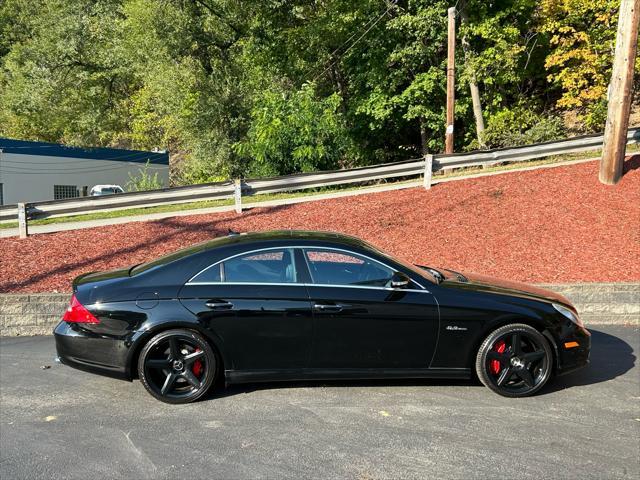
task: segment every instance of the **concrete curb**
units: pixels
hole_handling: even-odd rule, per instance
[[[581,318],[586,325],[628,325],[637,326],[640,322],[640,283],[578,283],[576,284],[540,284],[539,286],[565,295],[577,308]],[[70,293],[39,293],[37,294],[0,294],[0,336],[20,336],[51,335],[53,329],[59,321],[68,305]]]

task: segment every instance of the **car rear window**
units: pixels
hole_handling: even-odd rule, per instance
[[[154,260],[134,266],[130,271],[130,275],[133,276],[140,274],[154,268],[165,265],[206,249],[211,243],[211,241],[206,241],[177,251],[158,258]]]

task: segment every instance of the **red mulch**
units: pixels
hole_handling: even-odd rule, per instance
[[[69,291],[71,279],[83,272],[108,269],[142,262],[182,247],[227,233],[229,228],[238,231],[281,229],[307,229],[332,230],[356,235],[408,261],[483,273],[526,282],[640,281],[640,156],[626,161],[626,174],[617,186],[606,186],[599,183],[596,162],[451,182],[435,186],[429,191],[418,188],[248,211],[239,216],[233,213],[190,216],[33,236],[25,240],[14,238],[0,239],[0,292],[32,292]]]

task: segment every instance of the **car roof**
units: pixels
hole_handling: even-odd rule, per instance
[[[273,230],[269,231],[239,233],[231,232],[226,236],[213,239],[200,244],[200,250],[207,250],[233,244],[235,245],[255,243],[265,241],[291,240],[292,241],[298,240],[315,241],[345,244],[360,246],[368,245],[363,240],[352,236],[335,232],[325,231],[299,230]]]
[[[269,231],[264,231],[241,233],[235,234],[239,237],[241,237],[247,241],[270,239],[303,239],[326,240],[359,240],[355,237],[337,232],[325,231],[301,230],[271,230]]]

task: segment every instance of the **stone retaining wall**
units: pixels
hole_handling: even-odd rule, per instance
[[[540,286],[563,294],[573,302],[586,325],[597,324],[632,324],[637,325],[640,319],[640,283],[586,283],[584,284],[548,284]],[[53,294],[0,294],[0,335],[5,336],[34,335],[49,335],[62,316],[69,303],[70,293]]]
[[[633,324],[637,325],[640,320],[640,283],[582,283],[580,284],[547,284],[538,286],[563,294],[573,303],[585,325],[594,324]]]
[[[70,293],[60,294],[0,294],[0,335],[5,336],[34,335],[51,335],[53,328],[57,325],[69,304]]]

